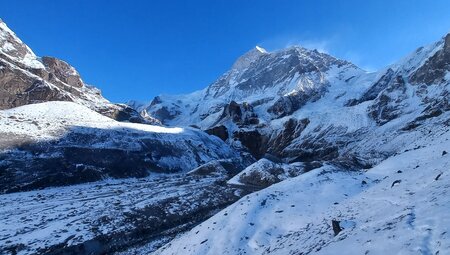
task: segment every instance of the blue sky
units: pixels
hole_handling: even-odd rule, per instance
[[[296,44],[319,49],[337,57],[349,60],[363,68],[374,70],[391,63],[420,46],[436,41],[450,31],[450,1],[445,0],[421,1],[408,0],[386,1],[337,1],[314,0],[309,1],[267,0],[203,0],[178,1],[98,0],[57,1],[51,0],[0,0],[0,16],[39,56],[50,55],[66,60],[78,69],[85,81],[100,88],[104,96],[115,102],[122,102],[132,99],[148,101],[158,94],[177,94],[191,92],[207,86],[230,67],[236,58],[256,45],[273,50]]]

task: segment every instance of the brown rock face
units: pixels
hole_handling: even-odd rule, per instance
[[[84,85],[78,72],[71,66],[65,62],[56,58],[50,57],[42,57],[42,62],[50,74],[49,78],[52,82],[56,78],[65,83],[71,86],[79,88],[83,87]]]
[[[67,94],[63,94],[57,87],[53,87],[48,85],[45,80],[37,76],[31,75],[22,69],[14,68],[7,62],[0,58],[0,109],[7,109],[28,104],[50,101],[73,101]]]
[[[144,123],[156,123],[150,119],[146,119],[133,109],[125,105],[117,104],[113,104],[101,96],[100,91],[93,87],[85,85],[76,69],[67,63],[54,57],[43,57],[39,60],[30,49],[0,20],[0,109],[7,109],[24,105],[52,101],[70,101],[82,104],[93,110],[111,118],[121,121],[126,121]]]

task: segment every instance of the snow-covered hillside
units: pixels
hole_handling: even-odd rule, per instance
[[[450,148],[450,126],[435,124],[423,128],[424,136],[418,136],[398,154],[365,171],[352,171],[327,165],[244,197],[198,226],[174,240],[154,254],[338,254],[446,254],[450,249],[449,193],[450,189],[450,155],[446,153]],[[331,221],[338,221],[341,231],[336,236]],[[445,119],[450,117],[447,113]],[[427,133],[431,128],[433,132]]]
[[[141,177],[146,176],[151,172],[174,172],[187,171],[212,160],[221,159],[235,159],[240,162],[239,154],[231,149],[222,141],[218,138],[192,128],[169,128],[150,125],[118,122],[95,112],[83,106],[70,102],[48,102],[17,107],[12,109],[0,111],[0,164],[2,171],[0,186],[2,191],[9,191],[99,180],[108,177]]]

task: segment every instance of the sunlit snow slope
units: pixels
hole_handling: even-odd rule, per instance
[[[346,171],[329,165],[319,168],[295,178],[287,180],[245,197],[235,203],[159,250],[156,254],[446,254],[450,249],[450,222],[449,217],[450,205],[450,155],[445,153],[450,149],[450,126],[437,125],[432,133],[414,137],[409,145],[400,153],[363,172]],[[335,237],[331,220],[339,221],[342,231]]]

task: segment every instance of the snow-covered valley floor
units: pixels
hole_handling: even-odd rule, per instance
[[[164,236],[164,240],[187,227],[200,221],[214,213],[214,208],[221,208],[237,199],[238,190],[216,184],[221,179],[216,177],[202,177],[182,175],[155,175],[151,177],[136,179],[109,180],[65,187],[49,188],[43,190],[0,195],[0,254],[32,254],[39,251],[43,253],[56,253],[69,250],[75,253],[103,252],[110,253],[143,241],[147,242],[160,239],[159,235]]]

